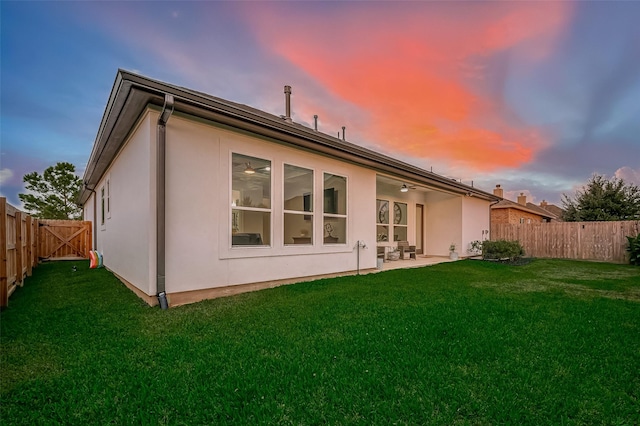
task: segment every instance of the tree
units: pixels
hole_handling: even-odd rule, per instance
[[[80,219],[81,209],[75,202],[81,188],[82,179],[75,175],[75,165],[65,162],[59,162],[54,166],[48,167],[42,175],[34,172],[24,175],[23,180],[26,184],[26,190],[31,193],[17,195],[24,204],[24,208],[34,216],[43,219]]]
[[[633,184],[626,184],[623,179],[612,178],[608,179],[601,175],[596,174],[591,177],[586,186],[576,192],[573,200],[564,193],[562,202],[565,209],[563,216],[564,221],[601,221],[640,220],[640,188]]]

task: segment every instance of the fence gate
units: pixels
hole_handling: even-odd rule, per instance
[[[38,251],[40,260],[60,260],[65,259],[88,258],[92,246],[91,233],[91,221],[57,220],[41,220],[39,224],[39,247]]]

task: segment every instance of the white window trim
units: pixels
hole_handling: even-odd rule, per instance
[[[229,219],[227,223],[226,231],[229,237],[229,252],[244,250],[265,250],[274,248],[274,212],[275,208],[274,191],[274,162],[273,158],[265,156],[260,156],[260,154],[251,154],[239,151],[230,150],[228,159],[229,171],[228,203],[229,209]],[[258,158],[270,161],[271,165],[270,176],[270,208],[248,207],[234,205],[235,201],[233,198],[233,155],[235,154]],[[233,210],[246,211],[265,212],[269,213],[270,244],[258,245],[233,245],[233,238],[232,240],[233,231],[232,226]]]
[[[106,229],[106,214],[105,193],[105,184],[103,184],[100,188],[99,192],[100,196],[99,210],[101,231]]]
[[[106,182],[106,219],[111,219],[110,197],[110,175],[108,175]]]
[[[282,200],[281,205],[282,209],[281,220],[281,233],[280,237],[283,239],[282,243],[285,248],[307,248],[316,246],[318,242],[317,234],[315,226],[316,222],[316,215],[317,209],[316,194],[317,170],[313,167],[304,165],[294,164],[290,162],[282,161],[282,173],[281,186]],[[304,211],[290,210],[285,209],[284,206],[285,199],[284,198],[285,191],[284,190],[285,181],[284,170],[287,165],[312,171],[313,176],[312,183],[312,211],[308,212]],[[311,228],[313,233],[310,244],[295,244],[284,242],[284,220],[285,214],[294,214],[306,216],[311,216]]]
[[[406,228],[407,242],[409,238],[409,220],[408,216],[409,208],[409,204],[405,201],[393,201],[393,220],[390,213],[390,224],[391,226],[390,233],[395,237],[395,228]],[[404,204],[406,208],[406,213],[407,217],[406,220],[407,224],[395,224],[395,204]],[[396,243],[395,238],[392,241],[392,242]],[[392,210],[390,205],[390,212]],[[401,241],[406,241],[404,240],[398,240]]]
[[[321,188],[319,196],[321,200],[321,213],[322,219],[320,220],[321,236],[320,241],[321,239],[322,246],[335,247],[343,247],[349,245],[349,233],[350,229],[349,218],[349,211],[350,207],[349,196],[349,176],[345,174],[324,170],[322,171]],[[329,174],[341,177],[345,179],[345,209],[346,213],[344,215],[340,214],[324,213],[324,206],[325,174]],[[345,218],[345,243],[324,243],[324,222],[326,217]]]

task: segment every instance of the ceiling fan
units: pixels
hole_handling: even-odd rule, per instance
[[[400,191],[403,192],[408,192],[410,188],[412,190],[416,189],[416,186],[404,184],[400,187]]]

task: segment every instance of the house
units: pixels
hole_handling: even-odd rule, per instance
[[[539,223],[543,222],[558,221],[556,215],[547,210],[532,203],[528,203],[526,195],[521,192],[516,203],[503,198],[504,193],[501,185],[497,185],[493,192],[496,196],[502,198],[499,202],[491,205],[491,224]]]
[[[490,203],[498,199],[492,194],[408,164],[354,144],[342,139],[294,122],[291,117],[291,87],[285,86],[285,116],[280,116],[119,69],[103,116],[84,176],[84,188],[79,196],[85,219],[94,221],[94,248],[103,254],[104,265],[149,304],[165,301],[172,306],[218,296],[270,287],[288,282],[375,268],[377,264],[377,245],[391,250],[401,240],[416,246],[417,255],[447,256],[452,242],[460,248],[488,236]]]
[[[552,219],[552,221],[563,221],[562,217],[565,212],[566,211],[562,208],[554,204],[549,204],[546,200],[542,200],[544,201],[540,202],[539,207],[545,210],[555,216],[555,219]]]

